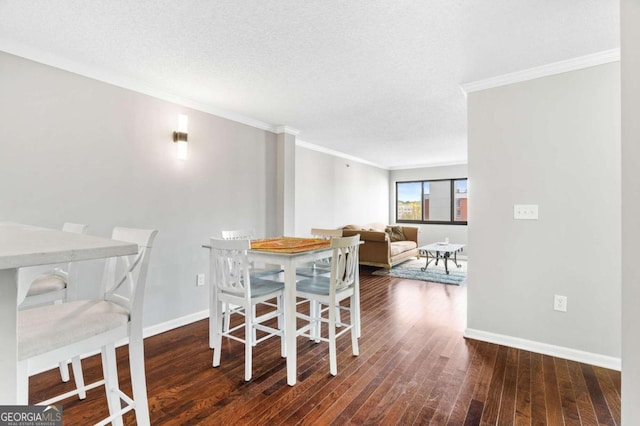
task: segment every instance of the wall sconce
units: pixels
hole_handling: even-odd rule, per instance
[[[174,143],[177,143],[177,158],[181,160],[186,160],[187,156],[188,125],[188,116],[181,113],[178,117],[178,130],[173,132],[173,139]]]

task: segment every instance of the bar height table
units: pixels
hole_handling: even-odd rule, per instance
[[[18,352],[17,319],[18,305],[24,298],[28,290],[27,285],[19,286],[18,269],[22,267],[88,260],[136,254],[139,250],[136,244],[117,241],[106,238],[78,234],[8,222],[0,222],[0,340],[3,346],[0,355],[0,405],[15,405],[17,401],[17,370]]]
[[[300,265],[323,259],[332,257],[332,248],[328,246],[322,248],[318,248],[290,253],[274,251],[270,251],[266,249],[252,249],[248,251],[248,256],[250,260],[267,264],[281,265],[284,272],[284,282],[285,288],[284,293],[285,319],[284,323],[286,339],[287,357],[287,385],[294,386],[297,380],[296,313],[296,268]],[[210,319],[217,318],[215,310],[216,308],[215,304],[210,303]],[[210,292],[213,293],[213,283],[210,283]],[[203,245],[204,248],[210,249],[210,245]],[[210,333],[214,326],[210,322]],[[212,293],[209,300],[213,300]],[[209,276],[213,276],[212,270]]]

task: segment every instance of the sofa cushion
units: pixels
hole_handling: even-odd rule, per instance
[[[360,225],[352,224],[350,224],[345,226],[341,229],[346,230],[364,230],[364,228]]]
[[[385,230],[386,233],[389,234],[390,240],[392,242],[400,241],[404,241],[408,239],[406,237],[404,234],[403,230],[401,226],[388,226]]]
[[[398,242],[394,242],[390,243],[390,249],[391,255],[392,257],[404,252],[407,251],[417,248],[417,244],[413,241],[396,241]]]
[[[372,231],[384,232],[386,227],[386,225],[382,223],[371,223],[367,225],[367,230]]]
[[[360,225],[355,224],[351,224],[347,225],[342,228],[344,230],[357,230],[368,231],[385,232],[386,225],[381,223],[372,223],[368,224]]]

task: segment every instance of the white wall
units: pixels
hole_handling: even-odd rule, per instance
[[[638,327],[640,323],[640,311],[639,307],[640,293],[640,269],[637,264],[640,254],[640,183],[640,123],[638,117],[640,106],[640,3],[636,0],[621,0],[621,68],[622,90],[622,425],[635,425],[640,424],[640,342]]]
[[[159,229],[159,233],[151,257],[145,311],[145,324],[150,325],[203,310],[207,307],[207,287],[196,287],[196,274],[207,269],[207,257],[200,245],[223,229],[250,228],[259,236],[273,235],[275,231],[276,138],[274,134],[96,81],[0,52],[0,119],[2,132],[0,164],[0,219],[48,227],[59,228],[66,221],[87,223],[91,235],[108,236],[116,225]],[[189,159],[184,162],[175,159],[172,132],[176,129],[179,112],[189,115]],[[80,267],[81,296],[91,296],[98,289],[91,284],[99,278],[101,266],[98,262],[85,262]]]
[[[620,322],[621,293],[620,96],[620,63],[613,63],[472,93],[468,95],[469,177],[472,187],[469,217],[469,244],[474,248],[469,260],[468,289],[468,329],[524,339],[616,358],[620,356],[621,333]],[[539,204],[539,221],[513,220],[513,204]],[[552,310],[554,294],[568,296],[568,312],[563,313]]]
[[[389,214],[392,222],[396,221],[395,201],[396,197],[396,182],[423,180],[430,180],[459,178],[463,178],[467,177],[467,165],[455,165],[453,166],[447,166],[391,170],[390,175],[389,195],[391,202],[389,208]],[[468,244],[467,229],[467,225],[450,225],[430,224],[426,225],[422,224],[418,225],[410,224],[420,228],[419,239],[419,244],[423,245],[443,240],[448,237],[451,242],[463,244]],[[472,249],[468,245],[463,252],[462,257],[468,255]],[[469,196],[469,203],[473,202],[471,193]]]
[[[330,155],[296,145],[295,197],[296,201],[295,214],[296,220],[295,227],[297,235],[309,235],[311,228],[337,228],[349,224],[362,224],[374,222],[389,223],[388,210],[389,200],[388,196],[389,174],[387,170]]]

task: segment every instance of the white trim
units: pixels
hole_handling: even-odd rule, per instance
[[[621,371],[621,358],[614,357],[548,344],[510,336],[493,333],[485,331],[467,328],[464,333],[464,337],[515,348],[575,361],[597,366],[614,370]]]
[[[567,72],[572,71],[608,63],[620,61],[620,49],[618,48],[592,54],[561,61],[493,77],[472,82],[462,84],[461,89],[465,94],[506,85]]]
[[[144,328],[143,333],[143,337],[146,338],[172,330],[201,320],[209,317],[209,309],[207,309],[167,321]]]
[[[6,40],[0,40],[0,51],[24,58],[86,77],[162,100],[190,108],[263,130],[276,132],[279,127],[247,116],[215,107],[211,105],[176,95],[165,91],[160,88],[118,73],[108,71],[97,67],[84,64],[56,55]]]
[[[458,162],[452,162],[434,163],[418,165],[400,166],[392,166],[387,169],[391,170],[405,170],[421,168],[445,167],[451,166],[468,165],[467,161],[460,161]]]
[[[297,129],[284,125],[274,125],[233,112],[218,108],[211,105],[180,96],[167,92],[160,88],[115,72],[108,71],[101,68],[80,63],[58,55],[8,40],[0,40],[0,51],[89,78],[179,105],[263,130],[278,134],[285,133],[296,136],[301,132]],[[390,170],[390,168],[350,155],[302,141],[296,139],[296,145],[319,152],[380,168],[386,170]]]
[[[377,164],[371,162],[354,156],[330,149],[317,145],[300,140],[296,139],[296,145],[304,148],[323,153],[337,157],[342,158],[353,161],[372,166],[386,170],[390,170],[388,167]]]
[[[278,126],[274,129],[274,133],[279,134],[285,133],[288,134],[295,136],[299,135],[300,131],[297,129],[284,125],[282,126]]]

